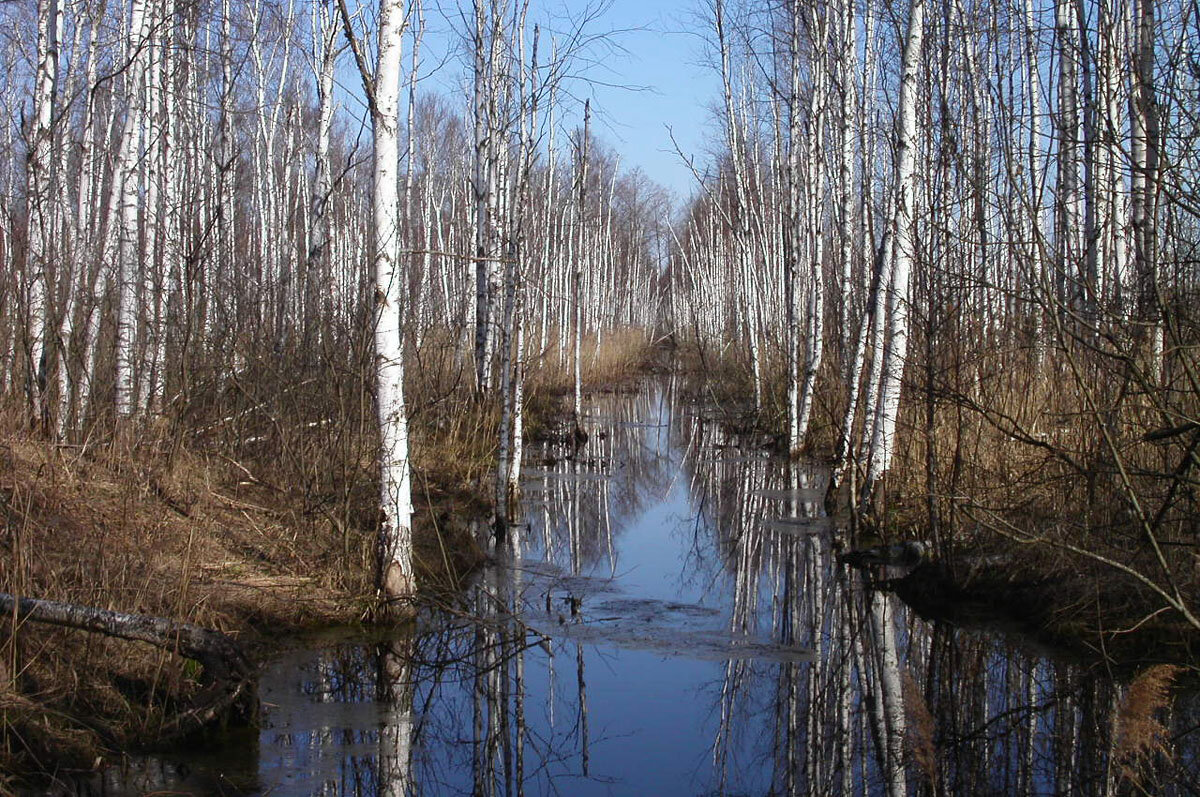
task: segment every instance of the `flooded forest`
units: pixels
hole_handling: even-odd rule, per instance
[[[619,0],[12,0],[0,6],[0,415],[0,794],[394,795],[1191,794],[1200,791],[1200,550],[1200,268],[1200,8],[1183,0],[710,0],[638,10]],[[671,129],[661,155],[689,175],[683,186],[638,154],[649,99],[668,79],[710,88],[695,140]],[[639,63],[685,37],[692,45],[627,81],[616,63]]]

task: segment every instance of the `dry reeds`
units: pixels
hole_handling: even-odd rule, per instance
[[[1123,780],[1139,783],[1157,756],[1170,757],[1169,731],[1164,722],[1164,716],[1171,707],[1171,688],[1183,668],[1173,665],[1163,664],[1147,668],[1130,683],[1114,717],[1114,729],[1111,756],[1117,774]]]
[[[902,669],[903,699],[906,718],[904,740],[905,747],[911,759],[935,790],[939,779],[937,751],[935,741],[936,725],[922,691],[909,670]]]
[[[648,331],[634,328],[622,328],[608,331],[598,338],[594,335],[585,336],[581,342],[581,379],[583,391],[596,392],[627,387],[645,373],[646,366],[655,359],[655,343]],[[571,346],[564,352],[559,350],[555,342],[549,348],[531,359],[528,364],[528,383],[530,392],[542,392],[556,395],[572,392],[574,383]]]

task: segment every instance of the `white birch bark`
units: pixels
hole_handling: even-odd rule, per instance
[[[411,67],[408,77],[404,197],[402,211],[402,223],[410,232],[410,249],[415,248],[418,222],[414,221],[414,201],[416,186],[417,135],[416,128],[417,87],[421,44],[425,29],[423,7],[420,0],[414,0],[409,13],[417,22],[412,27],[412,38]],[[406,274],[406,283],[403,294],[406,298],[404,313],[412,331],[415,345],[420,346],[423,324],[422,314],[426,312],[422,298],[422,288],[427,281],[427,273],[415,274],[417,280],[413,293],[414,298],[407,299],[413,275]]]
[[[169,104],[173,21],[175,8],[172,0],[163,0],[161,29],[152,30],[153,39],[149,51],[149,67],[146,80],[146,169],[145,235],[147,255],[143,258],[142,293],[144,351],[138,390],[137,406],[153,412],[161,399],[165,346],[165,322],[166,302],[170,294],[167,282],[168,249],[174,245],[170,227],[172,179],[169,175],[174,155],[171,133],[173,121]]]
[[[332,225],[329,205],[333,189],[330,150],[334,103],[333,93],[337,51],[337,29],[323,0],[313,0],[312,18],[318,118],[314,169],[314,184],[310,214],[310,245],[307,260],[304,309],[305,330],[303,336],[305,348],[320,347],[323,335],[332,316],[331,274],[329,254]]]
[[[917,104],[919,100],[919,68],[922,57],[924,29],[924,0],[912,0],[904,48],[898,113],[897,168],[897,185],[893,223],[892,274],[887,293],[887,313],[890,330],[883,356],[883,367],[876,421],[871,443],[870,464],[863,490],[867,494],[889,466],[892,454],[908,340],[909,284],[916,244],[913,225],[916,179]]]
[[[379,669],[378,698],[381,704],[382,719],[379,732],[378,773],[378,794],[382,797],[404,797],[410,793],[415,783],[412,770],[412,756],[415,731],[414,711],[413,644],[411,640],[399,640],[386,643]]]
[[[799,271],[801,212],[799,205],[800,176],[800,61],[802,57],[800,41],[801,19],[801,4],[794,1],[791,5],[788,54],[789,75],[786,183],[787,193],[786,216],[783,232],[784,250],[784,279],[786,368],[788,433],[789,451],[796,452],[801,444],[800,415],[800,348],[798,275]]]
[[[813,50],[817,53],[811,67],[813,87],[810,100],[807,196],[806,209],[807,224],[806,249],[808,264],[808,286],[803,377],[798,398],[796,437],[791,440],[793,454],[798,453],[808,429],[815,393],[817,376],[823,357],[823,341],[825,308],[823,263],[825,231],[824,227],[825,207],[828,201],[825,195],[824,129],[829,78],[824,52],[828,43],[827,22],[814,10],[811,27],[814,32]]]
[[[1042,170],[1040,160],[1041,142],[1047,139],[1043,129],[1045,116],[1041,111],[1040,90],[1041,70],[1036,35],[1036,20],[1033,0],[1024,0],[1023,8],[1024,36],[1023,80],[1025,85],[1025,112],[1028,128],[1027,152],[1024,167],[1026,182],[1024,188],[1029,196],[1027,220],[1029,227],[1029,244],[1028,248],[1029,266],[1025,278],[1028,287],[1043,284],[1046,274],[1043,242],[1046,238],[1049,227],[1044,218],[1038,177]],[[1041,341],[1043,337],[1040,331],[1044,319],[1038,310],[1035,321],[1035,339]]]
[[[180,43],[174,32],[178,7],[176,0],[167,0],[167,19],[172,22],[168,28],[163,87],[165,124],[163,147],[161,151],[164,173],[164,224],[163,275],[166,282],[162,300],[170,310],[163,315],[177,329],[185,322],[186,306],[183,301],[184,263],[184,244],[182,238],[182,202],[184,178],[187,173],[182,154],[183,115],[178,96],[180,83],[176,76],[177,69],[182,69],[185,62],[180,56]],[[157,366],[157,376],[155,400],[161,405],[167,383],[167,332],[162,331],[156,341],[157,349],[154,356]]]
[[[1100,183],[1102,169],[1099,159],[1100,150],[1097,133],[1098,103],[1101,99],[1096,92],[1096,56],[1094,43],[1086,28],[1086,14],[1082,3],[1076,2],[1074,6],[1077,27],[1081,31],[1079,52],[1083,102],[1082,131],[1082,157],[1083,179],[1082,192],[1083,214],[1083,265],[1079,289],[1081,311],[1086,319],[1094,318],[1097,305],[1100,272],[1103,267],[1100,223],[1102,192]]]
[[[386,601],[410,597],[415,587],[411,558],[411,485],[407,415],[405,406],[401,298],[405,283],[400,257],[399,152],[399,100],[405,12],[402,0],[380,0],[378,26],[378,60],[373,86],[373,121],[374,143],[373,199],[376,383],[381,446],[380,457],[382,519],[380,529],[380,585]]]
[[[573,358],[574,398],[573,411],[575,427],[578,431],[582,413],[582,341],[584,317],[583,310],[583,281],[584,261],[589,259],[586,202],[589,160],[590,124],[591,115],[589,99],[584,105],[584,120],[579,158],[576,231],[577,235],[577,250],[572,264],[573,272],[572,288],[573,298]]]
[[[493,140],[493,96],[495,88],[492,79],[495,67],[495,48],[488,45],[496,34],[490,12],[491,0],[474,0],[474,170],[473,174],[476,290],[475,315],[475,350],[476,384],[479,391],[487,393],[491,385],[491,355],[494,345],[492,336],[495,305],[492,253],[489,248],[493,241],[489,225],[494,217],[494,150],[498,143]]]
[[[840,337],[842,352],[843,367],[849,375],[850,364],[847,349],[853,339],[854,327],[852,317],[852,268],[854,227],[854,142],[855,80],[857,61],[856,26],[854,0],[842,0],[841,47],[839,62],[839,72],[841,79],[841,113],[839,121],[838,199],[839,249]]]
[[[881,744],[887,797],[904,797],[907,793],[904,763],[904,740],[906,724],[898,650],[895,636],[894,615],[890,596],[872,589],[869,597],[871,634],[878,677],[876,683],[878,690],[877,699],[881,702],[882,735]]]
[[[1131,117],[1131,155],[1133,163],[1133,187],[1131,205],[1137,287],[1138,320],[1144,327],[1144,339],[1149,341],[1148,362],[1149,372],[1157,377],[1162,370],[1163,335],[1158,297],[1158,234],[1157,207],[1160,123],[1154,84],[1156,0],[1137,0],[1137,44]]]
[[[517,64],[520,114],[518,171],[516,183],[516,203],[508,215],[508,233],[503,340],[501,348],[501,393],[502,401],[495,499],[496,507],[497,535],[506,534],[519,489],[522,426],[524,321],[523,310],[524,261],[526,254],[526,228],[529,220],[530,184],[534,153],[533,139],[538,125],[538,65],[537,61],[538,29],[535,25],[529,74],[524,69],[524,15],[518,23],[519,57]]]
[[[1082,250],[1078,242],[1081,222],[1079,179],[1079,138],[1078,63],[1079,33],[1071,0],[1056,0],[1055,11],[1057,46],[1059,56],[1058,131],[1058,164],[1056,244],[1057,271],[1055,275],[1056,287],[1055,301],[1062,310],[1077,303],[1077,287],[1080,282],[1079,261]]]
[[[218,138],[217,190],[218,196],[218,251],[215,265],[203,282],[204,289],[201,337],[206,343],[211,342],[218,309],[236,326],[237,319],[237,297],[222,298],[222,294],[235,284],[232,275],[235,257],[235,224],[234,181],[236,162],[233,119],[234,109],[234,71],[232,9],[232,0],[222,0],[220,44],[221,86]],[[233,360],[235,371],[238,352],[233,341]]]
[[[738,278],[748,281],[752,270],[750,240],[750,224],[751,206],[747,172],[746,153],[742,133],[743,122],[734,101],[732,58],[732,47],[727,30],[723,0],[714,2],[714,21],[720,54],[725,116],[725,136],[732,169],[737,208],[733,229],[734,246],[736,254],[735,266]],[[753,311],[753,290],[744,287],[739,293],[737,306],[743,309],[752,373],[756,408],[761,408],[763,393],[762,373],[760,368],[756,321]]]
[[[83,109],[80,130],[76,205],[72,239],[76,252],[94,256],[97,234],[92,221],[100,209],[93,206],[100,193],[100,178],[95,155],[95,104],[91,88],[95,85],[98,68],[98,30],[102,15],[94,11],[89,19],[87,52],[82,85],[87,88],[82,99]],[[98,258],[93,256],[91,265],[80,264],[76,269],[73,299],[60,316],[58,338],[62,346],[61,378],[55,422],[57,437],[63,438],[72,427],[72,407],[86,404],[80,400],[83,387],[93,378],[86,370],[86,356],[81,364],[73,361],[70,355],[77,311],[86,319],[91,307],[99,270]]]
[[[116,413],[119,418],[128,418],[140,410],[136,403],[136,328],[137,320],[136,291],[141,263],[138,236],[140,146],[144,131],[144,85],[147,66],[149,38],[152,30],[153,0],[132,0],[129,25],[130,37],[130,64],[126,72],[127,108],[116,165],[116,181],[120,187],[118,252],[116,277],[117,299],[116,344]]]
[[[31,413],[43,420],[48,410],[47,360],[53,357],[52,343],[46,341],[49,312],[51,251],[54,239],[52,183],[53,153],[53,118],[59,71],[59,39],[63,13],[59,0],[39,0],[37,10],[38,31],[34,107],[34,117],[31,125],[26,178],[28,241],[25,270],[26,286],[25,290],[27,351],[26,375]]]

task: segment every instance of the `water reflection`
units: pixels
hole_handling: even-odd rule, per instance
[[[584,421],[588,445],[552,444],[531,451],[524,475],[524,515],[497,561],[454,606],[427,607],[410,637],[378,640],[345,639],[281,658],[268,670],[261,688],[266,724],[259,737],[258,792],[276,795],[535,794],[1105,794],[1129,790],[1110,763],[1115,711],[1124,691],[1107,680],[1019,647],[1010,637],[928,623],[836,561],[837,520],[819,513],[827,472],[815,463],[786,463],[678,407],[668,385],[638,396],[598,396]],[[1195,790],[1196,702],[1188,695],[1176,702],[1175,765],[1162,758],[1142,786],[1150,793],[1189,793]]]

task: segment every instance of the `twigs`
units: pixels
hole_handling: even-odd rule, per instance
[[[1034,535],[1021,530],[989,509],[973,504],[963,504],[962,509],[967,512],[975,511],[985,513],[991,521],[986,523],[977,516],[973,518],[1003,537],[1024,545],[1045,545],[1081,556],[1126,574],[1145,586],[1164,600],[1168,607],[1176,611],[1195,629],[1200,631],[1200,621],[1172,584],[1166,588],[1131,565],[1060,539]]]

